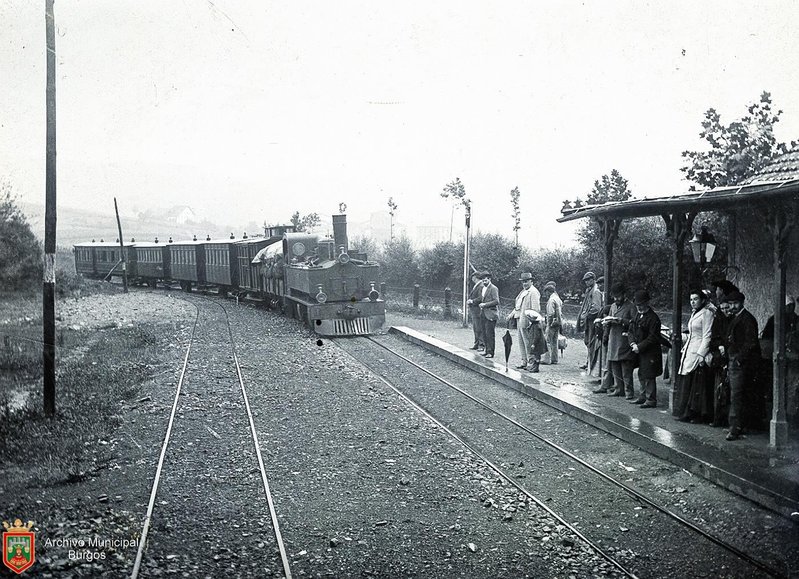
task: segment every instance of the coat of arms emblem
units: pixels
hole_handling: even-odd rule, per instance
[[[20,519],[16,519],[12,526],[4,521],[3,524],[5,530],[2,534],[2,552],[4,565],[16,573],[19,574],[32,566],[35,561],[35,535],[31,530],[33,526],[33,522],[29,521],[24,525]]]

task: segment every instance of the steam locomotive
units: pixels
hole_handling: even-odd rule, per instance
[[[333,238],[295,231],[293,226],[279,226],[268,228],[264,237],[233,239],[207,239],[160,243],[157,238],[154,242],[109,243],[105,241],[76,244],[74,250],[77,273],[90,277],[104,279],[126,273],[131,282],[157,287],[157,283],[179,283],[182,289],[215,287],[223,295],[233,292],[240,297],[248,295],[291,317],[302,321],[322,336],[368,335],[380,328],[385,320],[385,303],[378,294],[380,265],[369,261],[366,253],[350,250],[348,244],[346,214],[333,215]]]

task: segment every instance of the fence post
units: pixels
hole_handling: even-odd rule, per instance
[[[450,287],[446,287],[444,291],[444,318],[449,320],[452,316],[451,305],[451,295],[452,291]]]
[[[385,299],[386,293],[386,284],[385,282],[381,282],[379,286],[380,288],[380,295],[381,295],[383,299]]]
[[[414,284],[413,291],[413,305],[414,309],[419,307],[420,289],[420,285],[418,284]]]

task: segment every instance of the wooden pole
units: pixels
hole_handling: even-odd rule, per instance
[[[676,397],[681,394],[676,389],[678,381],[677,377],[681,359],[682,339],[682,313],[683,299],[682,292],[683,274],[682,263],[686,238],[692,227],[696,212],[691,212],[687,214],[679,213],[662,216],[665,222],[673,243],[673,281],[672,292],[673,304],[672,327],[671,386],[669,394],[669,409],[673,415],[675,411]]]
[[[118,209],[116,197],[114,199],[115,213],[118,226],[119,242],[120,243],[122,267],[123,279],[123,292],[128,293],[127,265],[126,254]]]
[[[46,0],[46,137],[45,228],[43,281],[43,404],[45,414],[52,417],[55,413],[55,265],[57,208],[56,201],[56,120],[55,43],[54,0]]]
[[[469,268],[470,236],[470,228],[471,210],[470,206],[466,206],[466,214],[465,218],[466,230],[464,249],[463,291],[462,304],[462,327],[468,327],[468,308],[467,304],[469,288]]]
[[[787,255],[787,244],[789,235],[793,226],[794,214],[786,212],[784,208],[779,208],[772,212],[772,219],[770,228],[773,235],[774,265],[775,271],[773,356],[772,354],[773,374],[773,381],[772,416],[770,422],[770,447],[776,449],[783,449],[788,444],[788,428],[786,412],[786,325],[785,310]]]

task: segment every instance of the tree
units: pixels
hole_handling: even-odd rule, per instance
[[[349,240],[350,248],[359,252],[366,253],[367,257],[370,261],[383,262],[382,251],[378,243],[372,238],[368,236],[355,236]]]
[[[703,151],[683,151],[682,156],[689,163],[681,168],[687,179],[704,188],[711,188],[738,184],[761,169],[776,156],[787,152],[790,148],[784,143],[778,143],[774,134],[774,126],[779,120],[782,110],[774,111],[772,107],[771,94],[765,91],[761,94],[759,102],[752,103],[747,107],[748,114],[728,125],[722,125],[720,114],[712,107],[706,111],[699,136],[709,144],[711,150]],[[791,148],[799,144],[791,141]]]
[[[431,248],[421,250],[418,254],[419,272],[422,284],[426,287],[437,289],[442,289],[446,287],[457,288],[462,285],[462,271],[464,244],[444,241],[436,244]]]
[[[520,248],[514,246],[509,239],[498,234],[477,233],[473,236],[470,257],[471,262],[479,269],[491,271],[494,284],[498,286],[502,295],[516,294],[518,283],[518,272],[520,252]]]
[[[633,193],[628,186],[628,182],[617,169],[613,169],[609,175],[603,175],[599,180],[595,180],[593,188],[587,196],[586,201],[588,205],[600,205],[608,202],[625,201],[633,197]],[[578,239],[585,250],[592,254],[591,257],[601,262],[604,248],[601,232],[597,222],[592,219],[583,224],[577,232]],[[575,202],[575,206],[583,204],[579,197]]]
[[[24,215],[16,204],[9,185],[4,183],[0,183],[0,288],[10,290],[17,290],[42,281],[42,248],[31,229]]]
[[[300,215],[299,211],[295,211],[291,218],[291,222],[294,226],[296,231],[301,232],[306,231],[318,226],[322,222],[318,214],[314,212],[304,216]]]
[[[451,217],[450,237],[449,241],[452,242],[452,237],[454,214],[454,210],[457,205],[461,205],[468,211],[471,205],[470,199],[466,197],[465,188],[458,177],[456,179],[445,186],[440,194],[443,198],[452,200],[453,204],[453,209]]]
[[[398,207],[396,203],[394,202],[393,197],[389,197],[388,202],[389,211],[390,217],[390,239],[393,240],[394,238],[393,228],[394,226],[394,219],[395,213]]]
[[[415,252],[407,236],[402,235],[396,239],[385,243],[383,250],[383,256],[381,278],[394,287],[410,287],[419,280],[419,270]]]
[[[520,229],[520,206],[519,204],[520,192],[517,186],[510,193],[511,197],[512,215],[514,219],[514,225],[513,229],[515,237],[515,246],[519,247],[518,246],[518,233]]]

